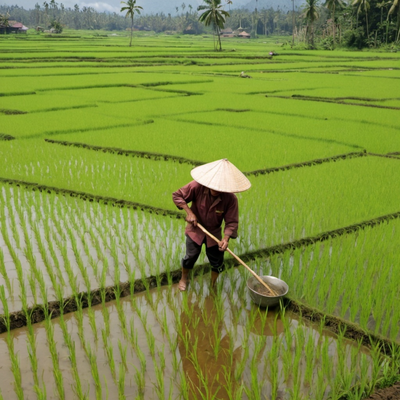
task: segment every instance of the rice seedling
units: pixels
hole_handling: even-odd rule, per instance
[[[0,273],[2,276],[4,280],[7,290],[9,294],[12,294],[12,291],[11,282],[8,276],[4,261],[4,254],[1,248],[0,249]]]
[[[86,345],[87,353],[91,367],[91,371],[95,384],[96,395],[96,399],[98,400],[102,399],[102,387],[99,374],[97,362],[97,357],[95,353],[91,348],[90,345]]]
[[[124,365],[122,364],[121,363],[119,367],[118,384],[118,396],[119,400],[123,400],[126,399],[125,392],[125,378],[126,370]]]
[[[283,49],[278,64],[254,59],[255,54],[262,53],[256,43],[236,43],[238,51],[213,58],[212,64],[198,39],[150,37],[136,54],[140,67],[127,52],[110,45],[98,52],[89,41],[39,42],[35,53],[27,53],[20,43],[6,46],[0,63],[13,69],[3,69],[3,94],[36,91],[36,95],[10,96],[0,102],[0,108],[27,111],[32,113],[1,116],[3,131],[20,139],[0,144],[2,177],[58,187],[57,191],[1,185],[0,230],[0,267],[3,307],[28,310],[31,304],[73,297],[79,307],[73,319],[79,328],[70,330],[65,319],[60,324],[72,368],[76,398],[129,397],[125,387],[136,385],[138,398],[144,398],[151,379],[156,397],[188,397],[194,383],[183,372],[181,351],[189,352],[202,385],[216,383],[204,373],[198,354],[201,342],[181,318],[186,317],[194,330],[204,323],[210,328],[212,358],[219,361],[229,348],[220,391],[236,399],[254,392],[261,397],[326,398],[347,394],[359,399],[376,381],[389,382],[398,373],[397,352],[382,360],[376,347],[365,357],[360,346],[350,355],[342,331],[337,339],[324,339],[323,327],[311,328],[283,312],[271,322],[269,312],[254,311],[246,294],[246,275],[237,270],[226,272],[217,287],[213,311],[204,306],[209,276],[201,275],[181,298],[171,290],[165,298],[160,273],[167,272],[168,285],[172,285],[172,271],[180,268],[184,224],[177,219],[127,208],[124,202],[121,209],[97,202],[113,203],[112,197],[172,211],[170,193],[188,180],[191,165],[177,162],[183,156],[204,162],[226,157],[247,171],[323,158],[362,149],[379,152],[398,152],[397,124],[392,109],[365,107],[363,96],[380,106],[392,91],[392,71],[329,75],[329,89],[325,74],[307,74],[308,79],[299,79],[299,68],[304,72],[339,70],[360,65],[372,67],[381,64],[390,67],[395,56],[371,60],[371,54],[337,53],[328,60],[323,53],[297,55]],[[253,189],[239,197],[241,214],[239,239],[231,244],[242,254],[310,236],[398,211],[398,190],[392,178],[398,175],[397,160],[367,156],[251,177]],[[375,334],[398,340],[400,311],[397,307],[387,310],[387,303],[395,304],[399,294],[394,282],[398,260],[398,223],[391,220],[388,224],[287,251],[266,260],[262,257],[252,263],[259,273],[271,273],[288,281],[292,298],[344,318]],[[134,157],[42,142],[34,137],[43,137],[138,152]],[[131,306],[127,308],[116,287],[115,315],[107,309],[105,288],[130,280]],[[89,302],[87,313],[83,311],[79,293],[102,287],[100,312]],[[41,362],[34,338],[28,326],[27,353],[32,367]],[[46,398],[46,385],[39,372],[32,379],[37,398]],[[82,56],[86,51],[98,58],[95,62],[75,60],[73,67],[68,59],[71,50]],[[372,96],[365,82],[380,73],[385,80]],[[55,336],[49,347],[51,362],[61,367]],[[130,355],[126,342],[133,346],[135,375],[129,384]],[[237,71],[246,64],[254,79],[237,80]],[[196,148],[181,140],[189,131],[200,138]],[[96,393],[91,393],[83,370],[87,361]],[[136,298],[134,280],[142,278],[145,295]],[[146,152],[160,152],[168,161],[145,158]],[[197,65],[182,65],[189,50]],[[218,391],[198,392],[199,397],[218,397]],[[56,369],[54,376],[57,394],[62,385]],[[14,350],[15,376],[18,381],[18,352]],[[336,100],[358,90],[357,99]],[[190,73],[214,75],[189,80]],[[257,369],[258,352],[266,367]],[[76,330],[83,349],[75,347]],[[109,358],[115,359],[113,368],[106,365]],[[109,45],[119,38],[103,38]],[[152,74],[144,73],[153,61]],[[167,49],[171,66],[164,62]],[[78,191],[87,201],[74,198]],[[74,76],[74,88],[66,77]],[[80,351],[87,354],[84,361],[79,358]],[[46,117],[46,126],[36,123]],[[102,341],[97,339],[101,323]],[[181,96],[200,92],[201,96]],[[151,290],[154,280],[158,289]]]
[[[57,392],[60,399],[64,399],[65,397],[64,385],[63,380],[63,376],[59,366],[59,358],[58,353],[54,339],[54,327],[49,318],[45,318],[45,323],[47,338],[48,343],[52,361],[53,369],[53,373],[57,388]]]
[[[104,349],[107,356],[108,364],[109,364],[113,379],[117,383],[116,368],[113,352],[113,346],[111,342],[107,336],[107,333],[105,329],[102,329],[101,334],[102,332],[103,343]]]
[[[74,385],[73,390],[76,396],[81,399],[87,399],[89,395],[89,388],[84,393],[82,386],[81,377],[78,370],[78,365],[76,355],[76,346],[74,341],[72,340],[63,316],[63,311],[61,308],[61,312],[59,321],[62,332],[64,341],[69,351],[69,359],[71,363],[72,368],[72,372],[74,379]]]

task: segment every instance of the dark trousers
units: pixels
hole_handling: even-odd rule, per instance
[[[202,245],[199,245],[186,235],[186,254],[182,261],[182,267],[186,269],[192,269],[200,254]],[[216,246],[208,247],[206,245],[206,254],[210,263],[212,271],[219,273],[224,270],[224,252],[219,251],[218,245],[214,245]],[[206,239],[205,239],[202,244],[206,244]]]

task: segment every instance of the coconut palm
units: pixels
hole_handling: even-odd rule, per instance
[[[335,27],[336,29],[335,18],[336,14],[335,13],[337,8],[344,6],[344,4],[343,0],[326,0],[324,6],[329,9],[331,13],[333,26],[333,47],[335,47],[336,34]]]
[[[399,41],[400,37],[400,0],[393,0],[392,3],[390,10],[389,8],[388,19],[390,14],[391,15],[395,10],[397,6],[397,27],[398,31],[396,41]]]
[[[368,0],[354,0],[352,4],[353,6],[357,7],[357,18],[358,20],[358,16],[361,11],[364,10],[366,19],[366,27],[367,39],[369,36],[369,31],[368,14],[368,10],[370,7]]]
[[[136,4],[136,0],[129,0],[126,2],[121,0],[121,4],[126,4],[126,6],[121,8],[120,12],[122,12],[126,11],[126,13],[125,17],[130,17],[131,19],[131,37],[129,46],[131,47],[132,43],[133,27],[133,21],[134,15],[135,13],[140,14],[140,10],[144,10],[141,6],[137,6]]]
[[[225,18],[230,16],[228,12],[222,9],[221,0],[203,0],[206,5],[200,5],[197,10],[200,11],[204,11],[199,17],[199,21],[204,23],[207,27],[208,26],[212,25],[214,32],[217,36],[217,43],[214,43],[215,50],[218,50],[218,45],[221,52],[222,46],[220,36],[220,30],[224,28]]]
[[[306,0],[306,4],[304,7],[304,11],[302,15],[301,15],[307,22],[307,35],[312,37],[311,38],[311,45],[313,49],[314,47],[314,29],[313,25],[315,21],[319,18],[319,0]]]

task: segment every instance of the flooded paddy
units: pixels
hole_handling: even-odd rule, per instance
[[[179,258],[183,250],[180,237],[183,237],[184,223],[175,219],[162,217],[124,208],[117,208],[52,194],[31,191],[0,184],[1,205],[0,210],[0,285],[4,286],[10,313],[37,304],[46,304],[50,301],[61,300],[78,293],[111,286],[116,283],[131,281],[179,268]],[[3,304],[0,304],[0,315],[4,313]]]
[[[49,39],[35,34],[18,41],[10,35],[2,36],[0,116],[0,326],[3,331],[17,310],[26,327],[0,334],[0,399],[164,399],[330,399],[367,397],[376,384],[392,385],[400,370],[398,342],[400,332],[397,282],[399,219],[397,179],[399,171],[398,94],[394,85],[400,53],[306,51],[282,47],[272,61],[268,56],[280,39],[270,37],[265,41],[226,40],[223,53],[212,53],[210,38],[159,36],[138,37],[131,49],[125,37],[94,38],[87,32],[80,38]],[[209,293],[209,277],[200,275],[184,295],[174,286],[184,247],[184,222],[168,216],[177,214],[169,194],[189,180],[191,165],[213,161],[224,157],[251,175],[252,189],[240,197],[240,229],[231,249],[245,258],[256,272],[281,278],[290,285],[290,304],[282,311],[260,309],[251,303],[246,285],[248,276],[240,267],[223,273],[216,293]],[[131,294],[139,280],[143,293]],[[240,79],[241,70],[253,79]]]
[[[209,275],[199,276],[190,286],[190,291],[182,294],[175,286],[162,287],[65,315],[55,319],[0,335],[0,352],[2,361],[0,377],[0,389],[4,399],[17,399],[19,390],[27,400],[46,393],[48,399],[70,398],[140,398],[153,399],[172,398],[243,399],[266,398],[276,399],[311,398],[325,399],[334,394],[339,382],[348,381],[348,389],[357,381],[355,371],[366,379],[370,379],[384,361],[381,355],[343,337],[338,337],[320,325],[312,325],[293,313],[278,309],[264,310],[252,305],[238,270],[234,269],[226,273],[215,294],[209,292]],[[16,389],[16,383],[21,380],[20,389]]]

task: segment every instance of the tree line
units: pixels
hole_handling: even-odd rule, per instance
[[[235,8],[234,0],[203,0],[204,4],[196,8],[182,2],[174,14],[159,13],[146,15],[145,6],[142,14],[135,13],[133,18],[127,18],[119,13],[99,12],[91,7],[80,7],[76,3],[73,9],[53,0],[35,4],[33,9],[28,10],[18,6],[0,6],[0,24],[5,24],[7,20],[16,20],[31,28],[42,27],[46,29],[56,25],[71,29],[106,30],[111,31],[132,30],[145,30],[157,32],[202,34],[213,31],[219,41],[222,28],[230,27],[234,30],[246,30],[253,38],[272,35],[288,36],[287,43],[296,46],[302,45],[311,48],[323,48],[332,49],[338,46],[343,46],[360,48],[385,46],[398,47],[400,43],[400,0],[307,0],[300,7],[296,6],[299,0],[292,0],[293,7],[252,9]]]

